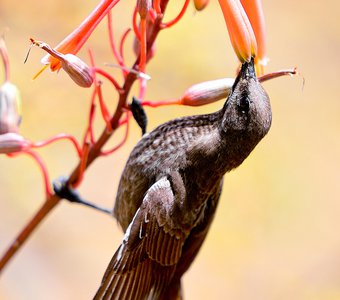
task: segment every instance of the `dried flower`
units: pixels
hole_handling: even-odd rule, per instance
[[[26,140],[20,135],[16,133],[8,133],[4,134],[0,134],[0,153],[2,154],[6,154],[18,152],[22,151],[26,149],[30,146],[30,142]]]
[[[64,70],[71,78],[75,83],[82,87],[90,87],[94,80],[93,71],[88,65],[75,55],[71,54],[63,54],[53,49],[47,44],[43,42],[39,41],[35,41],[34,39],[31,39],[31,43],[41,48],[47,52],[52,56],[57,59],[61,62],[61,66]]]
[[[199,106],[214,102],[218,100],[227,98],[230,92],[234,82],[234,78],[225,78],[199,83],[192,86],[186,90],[183,96],[180,100],[180,104],[184,105],[193,106]]]

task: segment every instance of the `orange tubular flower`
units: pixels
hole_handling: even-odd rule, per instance
[[[220,5],[222,10],[229,34],[234,50],[240,61],[242,63],[246,61],[250,61],[251,57],[256,56],[257,50],[257,45],[254,32],[247,16],[239,0],[219,0]]]
[[[255,62],[257,69],[257,75],[263,74],[263,66],[267,65],[266,50],[266,39],[265,20],[263,11],[262,0],[240,0],[246,12],[252,27],[253,28],[257,43],[257,54],[255,58]]]
[[[57,51],[64,54],[76,54],[86,42],[94,30],[101,21],[108,13],[120,0],[102,0],[98,5],[86,19],[71,33],[61,42],[54,48]],[[46,55],[42,60],[42,63],[50,65],[50,69],[53,71],[58,71],[61,67],[61,62],[55,58],[50,55]]]

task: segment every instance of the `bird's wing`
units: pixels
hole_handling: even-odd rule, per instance
[[[144,299],[148,297],[157,297],[169,282],[175,270],[176,264],[181,256],[183,244],[189,233],[176,223],[179,221],[174,216],[175,197],[168,179],[163,177],[150,187],[145,196],[142,203],[126,231],[124,238],[122,243],[114,255],[105,273],[100,287],[94,299]]]

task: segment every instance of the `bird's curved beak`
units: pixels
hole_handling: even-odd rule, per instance
[[[254,64],[254,58],[251,58],[250,62],[244,62],[241,66],[241,68],[236,78],[232,88],[232,92],[238,84],[241,79],[245,80],[249,80],[251,78],[256,79],[256,74]]]

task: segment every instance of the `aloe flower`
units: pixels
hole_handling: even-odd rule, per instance
[[[262,2],[261,0],[240,0],[246,12],[254,32],[257,43],[257,53],[255,57],[255,63],[261,70],[261,75],[263,72],[263,66],[267,65],[266,48],[266,36],[265,21],[263,9]]]
[[[264,65],[266,62],[265,52],[266,52],[265,26],[264,17],[261,0],[219,0],[220,5],[223,13],[233,48],[241,63],[246,61],[250,61],[251,57],[254,57],[256,65]]]
[[[72,32],[54,48],[57,51],[64,54],[77,54],[82,47],[91,35],[97,26],[101,21],[108,13],[120,0],[102,0],[98,5],[82,23]],[[50,55],[46,55],[42,60],[43,64],[49,65],[52,71],[58,71],[61,67],[61,62],[56,58]]]

